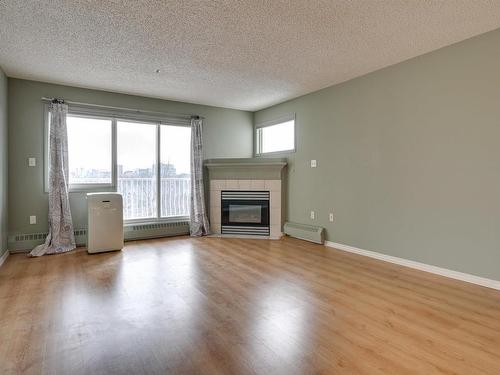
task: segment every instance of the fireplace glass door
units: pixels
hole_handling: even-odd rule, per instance
[[[262,205],[260,204],[252,205],[254,204],[237,204],[229,203],[229,209],[228,207],[229,215],[229,223],[261,224],[262,222]]]
[[[269,191],[221,191],[221,215],[222,233],[231,233],[240,234],[243,232],[250,234],[260,234],[269,235]]]

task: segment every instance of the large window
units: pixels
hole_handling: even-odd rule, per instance
[[[141,116],[134,113],[130,117],[101,109],[70,107],[67,119],[68,139],[69,191],[83,191],[116,190],[122,194],[124,206],[124,219],[130,221],[154,221],[177,217],[185,217],[189,215],[190,190],[190,150],[191,132],[188,118],[180,118],[166,119],[148,115]],[[49,151],[46,146],[45,160],[46,190],[48,186]],[[47,147],[50,128],[48,106],[46,106],[46,143]]]
[[[283,118],[265,123],[256,126],[256,155],[268,154],[284,152],[291,152],[295,150],[295,115],[289,115]]]

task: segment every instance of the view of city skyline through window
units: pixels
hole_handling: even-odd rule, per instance
[[[191,132],[189,127],[125,121],[116,121],[116,189],[122,194],[124,202],[124,219],[132,220],[189,215],[190,177],[190,138]],[[71,185],[76,186],[112,184],[112,119],[73,116],[69,115],[67,119],[68,137],[69,181]],[[160,127],[159,182],[157,178],[157,143],[158,126]]]
[[[112,121],[107,119],[88,118],[72,116],[67,116],[68,151],[69,179],[69,184],[112,184]]]
[[[191,129],[187,127],[160,125],[160,173],[161,191],[160,212],[162,217],[177,216],[189,216],[190,180],[190,153]]]

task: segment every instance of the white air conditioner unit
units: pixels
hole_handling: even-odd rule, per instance
[[[320,244],[324,244],[324,228],[322,227],[303,224],[288,222],[284,223],[284,233],[292,237],[305,240],[316,243]]]
[[[121,193],[87,193],[88,215],[87,247],[88,253],[96,253],[108,251],[119,250],[123,249],[124,243],[123,210],[123,203]]]

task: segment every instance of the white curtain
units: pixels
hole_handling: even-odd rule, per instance
[[[192,118],[191,121],[191,194],[190,217],[190,236],[201,236],[209,234],[209,224],[206,211],[204,192],[203,165],[202,134],[202,119]]]
[[[49,215],[48,219],[49,225],[49,232],[44,244],[38,246],[31,251],[30,256],[40,256],[46,254],[51,254],[65,252],[72,250],[76,248],[68,194],[68,152],[67,129],[66,120],[68,109],[66,104],[56,103],[52,103],[50,107],[50,125],[49,148],[50,152],[49,161]]]

